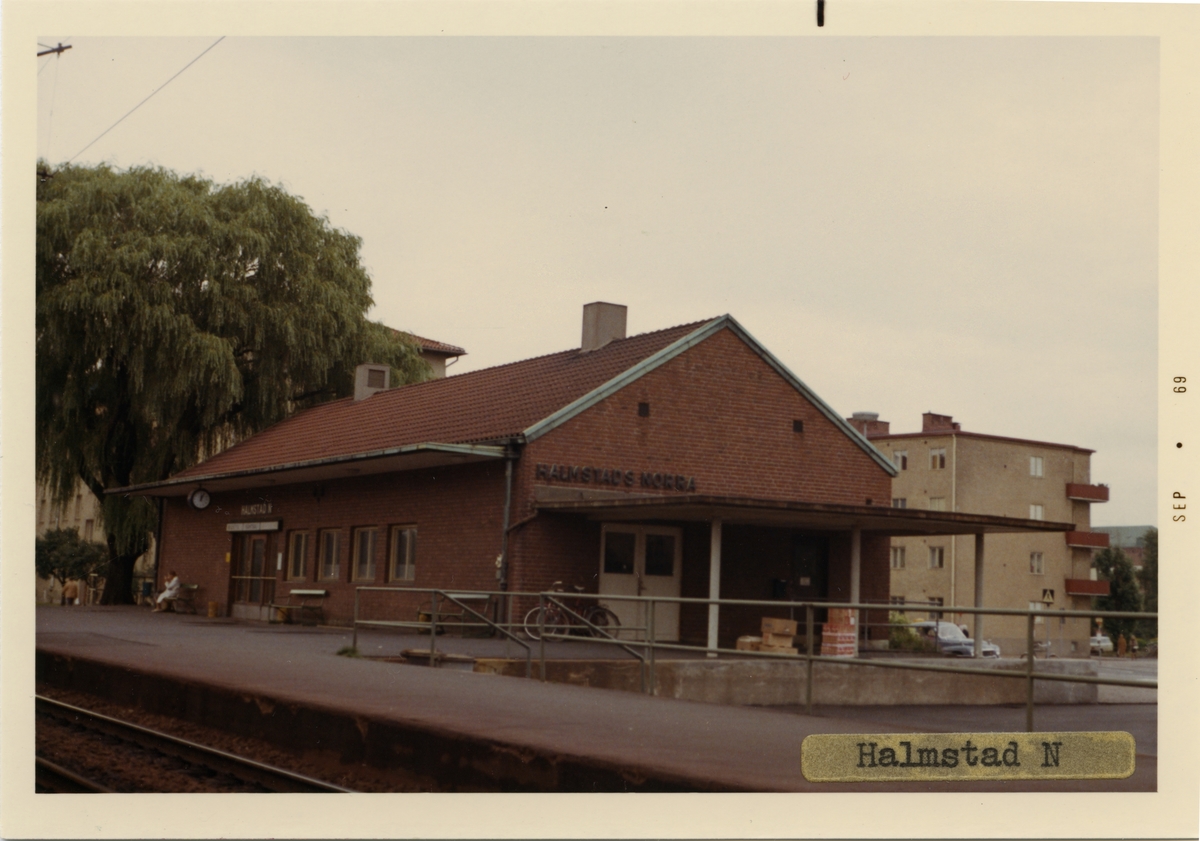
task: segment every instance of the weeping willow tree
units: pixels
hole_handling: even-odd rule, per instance
[[[355,366],[366,361],[391,364],[394,384],[421,380],[429,371],[409,339],[365,318],[371,304],[370,281],[359,260],[360,240],[312,213],[303,200],[257,178],[229,185],[157,168],[64,167],[53,170],[39,161],[36,227],[36,459],[38,480],[60,505],[72,498],[80,481],[101,500],[109,566],[103,603],[129,602],[134,561],[147,550],[158,517],[155,505],[147,498],[105,494],[105,490],[164,479],[301,408],[351,393]]]

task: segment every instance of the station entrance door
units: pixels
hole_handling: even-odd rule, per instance
[[[616,524],[606,524],[602,530],[599,593],[612,597],[602,600],[619,618],[623,629],[619,637],[625,639],[645,639],[648,616],[645,603],[615,598],[619,596],[650,596],[679,597],[681,593],[682,571],[682,529],[669,527]],[[656,602],[654,609],[654,638],[658,641],[677,641],[679,637],[679,602]]]
[[[236,618],[270,620],[270,605],[274,600],[275,576],[274,567],[269,563],[270,533],[236,533],[232,535],[231,568],[231,602],[230,615]]]

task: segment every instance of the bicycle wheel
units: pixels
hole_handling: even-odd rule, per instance
[[[540,628],[544,627],[545,631],[549,634],[566,634],[569,630],[569,624],[563,614],[557,608],[550,606],[545,609],[545,618],[541,620],[542,607],[533,607],[527,614],[524,621],[525,634],[532,640],[540,640]]]
[[[598,638],[607,638],[606,635],[616,636],[620,626],[620,621],[616,614],[608,608],[598,604],[590,611],[586,617],[595,628],[589,627],[588,630],[591,636]]]

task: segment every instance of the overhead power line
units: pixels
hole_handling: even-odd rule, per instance
[[[146,102],[164,88],[223,40],[227,36],[222,36],[204,50],[131,109],[73,156],[66,163],[70,163],[128,117]]]
[[[47,49],[37,52],[37,57],[39,57],[53,53],[60,54],[72,48],[72,45],[64,45],[60,42],[56,47],[48,47],[48,45],[40,44],[39,42],[39,46],[47,47]]]

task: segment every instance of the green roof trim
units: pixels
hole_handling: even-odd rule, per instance
[[[523,436],[526,441],[531,441],[549,432],[643,376],[675,358],[723,329],[729,329],[843,432],[892,477],[897,475],[898,471],[891,461],[818,396],[731,316],[727,314],[711,321],[638,363],[602,385],[525,430]]]

